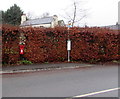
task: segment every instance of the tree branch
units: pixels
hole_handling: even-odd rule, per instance
[[[74,14],[72,24],[72,28],[74,25],[74,24],[76,16],[76,2],[74,2]]]
[[[87,16],[85,15],[83,16],[78,20],[74,22],[79,22],[80,21]]]

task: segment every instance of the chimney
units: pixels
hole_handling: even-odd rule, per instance
[[[53,19],[56,20],[58,20],[58,16],[57,15],[53,15]]]
[[[23,14],[21,17],[21,25],[25,20],[26,22],[27,16],[26,18],[26,14]]]

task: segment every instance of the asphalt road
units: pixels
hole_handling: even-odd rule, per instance
[[[95,67],[84,68],[70,69],[59,70],[49,71],[43,71],[31,73],[12,74],[3,75],[2,84],[2,93],[3,97],[72,97],[79,96],[87,94],[89,94],[85,97],[118,97],[118,90],[114,89],[117,88],[118,88],[118,66],[97,66]],[[90,95],[90,93],[95,93],[97,92],[99,93],[95,94]]]

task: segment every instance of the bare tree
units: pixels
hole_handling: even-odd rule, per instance
[[[70,24],[71,21],[71,26],[74,27],[75,23],[78,23],[79,22],[86,17],[86,13],[87,9],[80,8],[83,6],[79,4],[83,1],[75,0],[77,1],[73,1],[72,5],[69,7],[65,9],[65,15],[67,15],[63,17],[68,20]]]
[[[35,18],[34,13],[35,12],[28,12],[27,14],[27,18],[28,20],[31,19]]]
[[[46,12],[42,14],[41,17],[41,18],[48,17],[50,14],[47,12]]]
[[[76,2],[74,2],[74,13],[72,23],[72,28],[74,26],[76,15],[76,9],[77,5],[76,7]]]

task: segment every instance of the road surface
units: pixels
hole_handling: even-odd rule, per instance
[[[3,75],[2,84],[2,93],[3,97],[83,97],[81,96],[88,97],[118,97],[118,66],[97,66],[95,67],[84,68],[68,69],[56,70],[35,72],[31,73],[10,74],[7,74]]]

